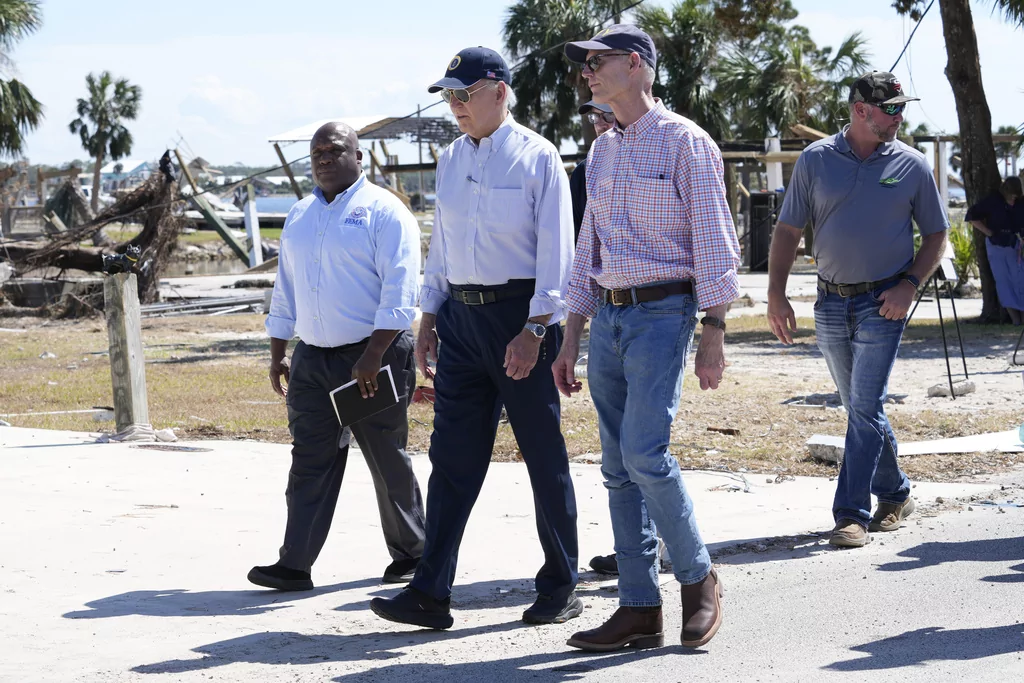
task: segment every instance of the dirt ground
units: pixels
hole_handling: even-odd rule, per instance
[[[799,320],[800,331],[793,347],[785,348],[770,335],[763,317],[731,318],[726,350],[728,369],[721,389],[702,392],[688,367],[671,447],[685,468],[765,473],[771,476],[836,474],[836,467],[810,459],[804,442],[813,434],[843,435],[846,421],[824,362],[814,345],[813,320]],[[158,428],[173,427],[182,438],[235,438],[288,442],[284,402],[271,391],[266,371],[268,348],[261,315],[230,316],[147,319],[143,325],[151,422]],[[1024,419],[1023,367],[1012,365],[1011,356],[1021,328],[965,325],[963,331],[968,370],[978,391],[956,399],[927,397],[928,387],[946,382],[946,367],[938,322],[914,321],[909,327],[891,380],[888,412],[899,440],[911,441],[960,436],[1016,428]],[[16,426],[111,432],[112,422],[95,422],[89,414],[19,415],[23,413],[78,410],[111,404],[106,325],[101,318],[70,321],[0,318],[0,414],[15,414],[2,419]],[[1013,454],[918,455],[903,460],[909,475],[920,480],[945,481],[1006,469],[1021,459]],[[586,391],[563,403],[563,429],[572,458],[597,461],[600,451],[596,416]],[[411,449],[424,452],[428,447],[433,407],[420,402],[411,408]],[[512,428],[502,423],[495,447],[494,460],[518,459]],[[954,378],[963,372],[954,337],[950,350]],[[787,405],[800,398],[820,406]],[[1017,360],[1024,364],[1024,349]]]

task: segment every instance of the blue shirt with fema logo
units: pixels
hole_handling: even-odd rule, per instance
[[[362,177],[328,204],[319,188],[314,189],[313,195],[298,202],[291,208],[282,232],[278,270],[266,327],[269,337],[289,340],[296,335],[307,344],[320,347],[332,347],[355,343],[368,337],[375,329],[396,330],[410,329],[415,318],[421,260],[419,227],[415,218],[395,196]]]
[[[844,138],[848,125],[843,132],[810,144],[798,157],[779,217],[779,222],[801,229],[810,221],[813,229],[813,255],[821,278],[837,284],[853,284],[887,279],[909,268],[915,256],[913,222],[923,236],[948,230],[949,222],[930,168],[923,154],[898,140],[881,144],[868,159],[860,160]]]

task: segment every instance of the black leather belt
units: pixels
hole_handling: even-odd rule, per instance
[[[463,304],[472,306],[489,304],[508,299],[534,295],[536,288],[536,281],[532,279],[524,279],[520,280],[511,280],[506,284],[491,286],[457,285],[449,283],[449,297]]]
[[[896,282],[903,278],[904,274],[902,273],[892,277],[877,281],[852,284],[839,284],[828,282],[819,277],[817,283],[818,288],[829,293],[837,294],[842,297],[847,298],[874,291],[874,290],[891,283]]]
[[[693,284],[688,280],[657,285],[615,290],[601,289],[601,301],[618,306],[634,305],[638,303],[657,301],[661,300],[669,296],[681,294],[693,294]]]

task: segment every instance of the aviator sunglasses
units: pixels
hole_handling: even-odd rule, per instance
[[[614,113],[597,112],[591,111],[586,114],[586,119],[592,124],[596,124],[600,121],[610,124],[614,124],[616,120]]]
[[[465,88],[459,89],[454,89],[444,88],[439,92],[445,103],[450,103],[453,95],[459,101],[463,103],[468,103],[473,94],[496,83],[498,81],[493,81],[477,88],[471,91]]]
[[[596,72],[600,68],[602,60],[609,57],[622,56],[629,56],[633,53],[604,53],[595,55],[587,59],[583,62],[583,66],[589,68],[592,72]]]

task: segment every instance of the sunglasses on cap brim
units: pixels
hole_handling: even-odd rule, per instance
[[[446,103],[450,103],[453,95],[459,101],[466,104],[470,101],[473,94],[490,86],[494,85],[499,81],[491,81],[471,91],[465,88],[455,89],[444,88],[440,92],[441,97]]]

